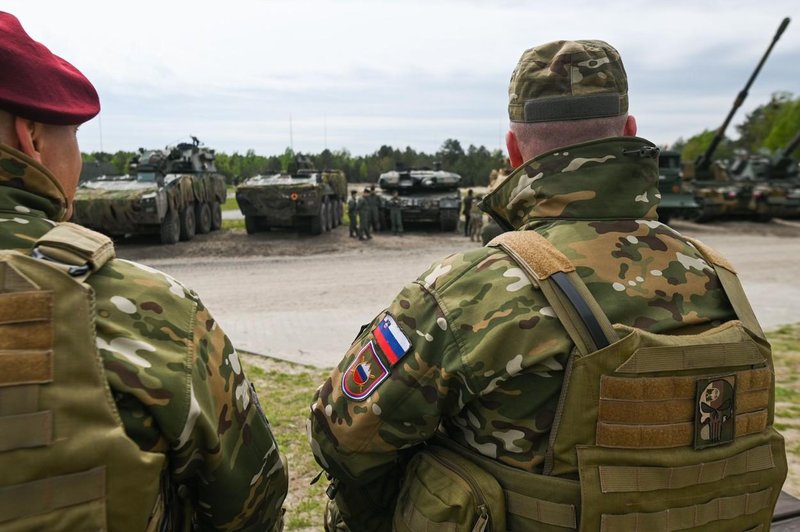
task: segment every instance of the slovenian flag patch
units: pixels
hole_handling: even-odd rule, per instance
[[[407,354],[411,347],[410,342],[391,315],[386,314],[376,327],[373,329],[372,333],[378,345],[388,361],[390,367],[394,366],[401,358]]]

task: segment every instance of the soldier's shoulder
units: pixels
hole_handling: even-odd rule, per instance
[[[513,264],[513,260],[503,251],[495,247],[484,246],[451,255],[433,263],[417,280],[426,290],[442,295],[448,293],[469,291],[478,286],[484,285],[489,286]]]

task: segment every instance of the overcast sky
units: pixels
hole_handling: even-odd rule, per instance
[[[800,94],[800,4],[797,0],[743,1],[533,1],[247,0],[215,1],[5,0],[0,8],[15,14],[32,36],[81,69],[96,85],[103,107],[101,115],[80,128],[79,138],[83,151],[161,147],[196,135],[208,146],[229,152],[253,149],[262,154],[280,153],[291,144],[298,152],[346,148],[355,154],[371,153],[383,144],[434,152],[450,136],[468,144],[499,148],[507,125],[507,82],[518,58],[526,48],[555,39],[604,39],[620,50],[629,76],[630,112],[638,118],[639,134],[661,145],[719,126],[786,15],[794,19],[774,49],[733,123],[742,122],[746,112],[765,102],[775,90]]]

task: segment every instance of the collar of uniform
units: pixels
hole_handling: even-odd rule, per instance
[[[0,144],[0,186],[11,188],[0,195],[0,210],[15,209],[7,202],[37,210],[42,211],[47,218],[58,221],[62,221],[66,215],[67,207],[67,199],[63,188],[51,172],[38,162],[19,151],[5,144]]]
[[[614,137],[572,146],[552,151],[530,160],[518,168],[481,202],[481,208],[507,229],[518,229],[529,223],[544,219],[657,219],[656,209],[659,203],[657,149],[651,142],[637,137]]]

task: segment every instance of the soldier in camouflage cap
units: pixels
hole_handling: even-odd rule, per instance
[[[339,483],[331,517],[339,512],[352,530],[388,530],[408,457],[435,435],[513,468],[541,473],[567,362],[574,345],[546,299],[508,253],[491,245],[439,260],[409,285],[370,323],[365,325],[344,358],[314,395],[310,418],[311,447],[319,463]],[[636,121],[628,113],[626,76],[618,52],[602,41],[557,41],[526,50],[513,74],[510,85],[508,149],[514,172],[482,200],[481,207],[506,231],[537,231],[567,257],[612,323],[620,323],[654,332],[707,328],[734,315],[715,273],[691,243],[658,220],[658,150],[651,142],[635,137]]]
[[[114,401],[126,433],[142,451],[167,455],[164,495],[172,526],[210,530],[278,530],[282,528],[282,506],[287,490],[287,471],[254,389],[244,373],[236,350],[196,293],[168,275],[143,265],[119,259],[109,261],[86,281],[94,291],[96,343]],[[30,38],[14,16],[0,12],[0,128],[0,248],[30,254],[31,244],[68,216],[81,168],[81,159],[76,137],[77,126],[99,113],[99,102],[93,86],[77,69]],[[127,529],[130,523],[109,523],[110,529]],[[148,515],[136,516],[147,523]],[[151,480],[158,487],[158,475]]]

